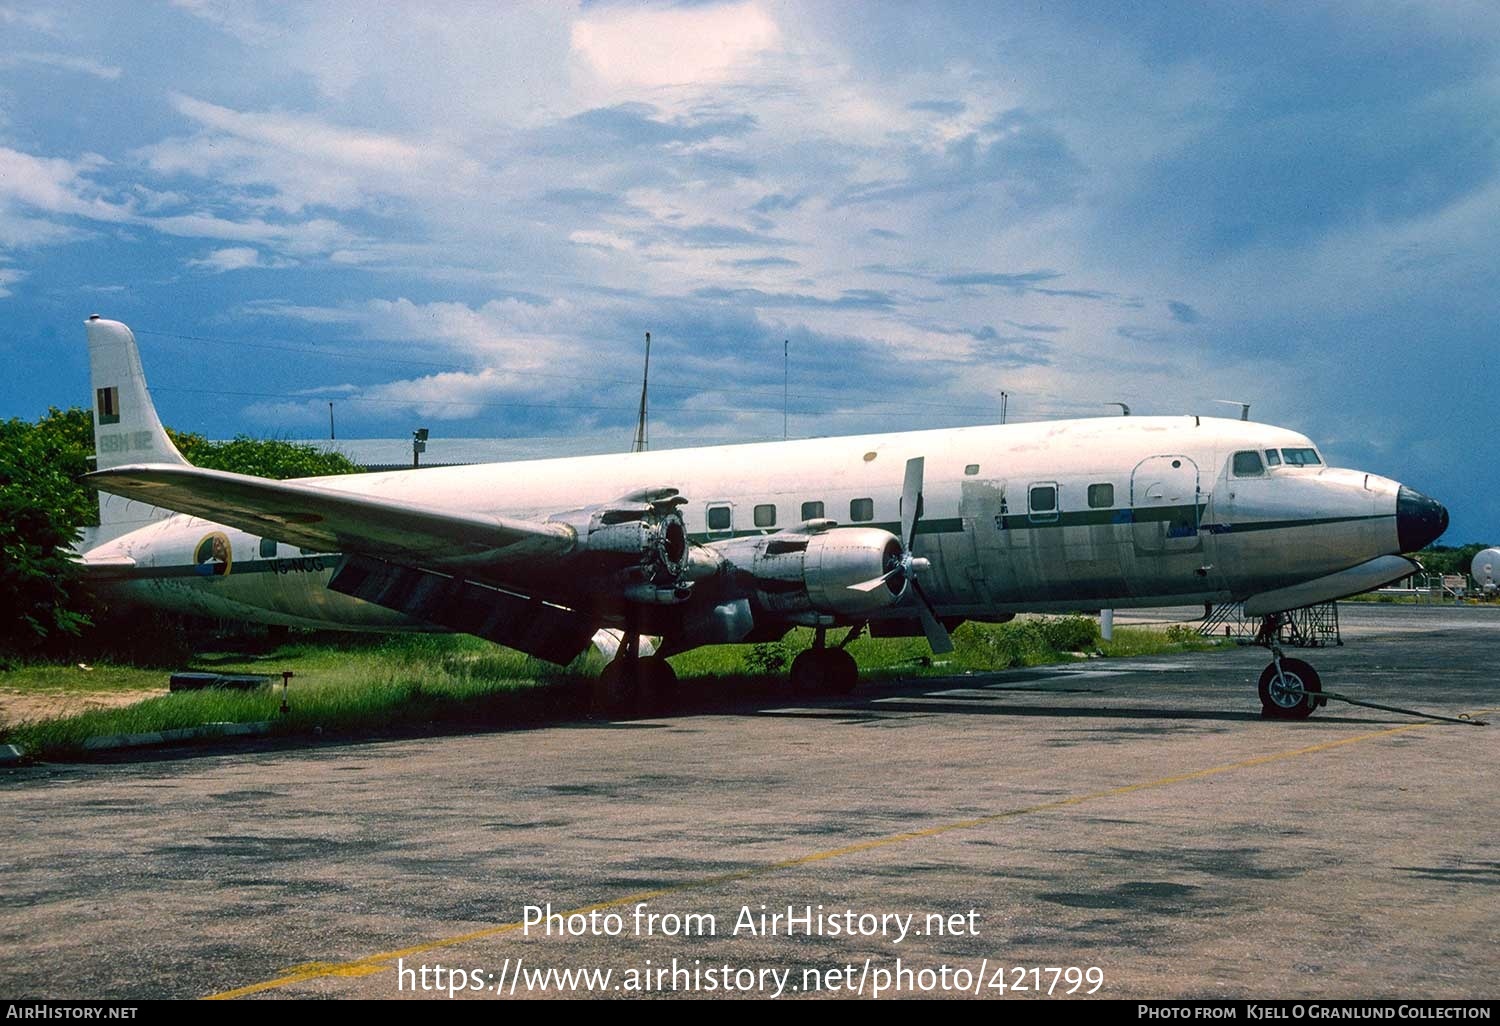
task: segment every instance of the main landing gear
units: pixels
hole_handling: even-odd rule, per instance
[[[640,655],[640,637],[636,624],[627,622],[617,655],[606,666],[592,686],[590,710],[597,715],[613,718],[623,718],[635,715],[653,715],[671,708],[676,697],[677,681],[675,672],[664,657]]]
[[[1285,613],[1273,613],[1265,617],[1255,640],[1272,651],[1272,661],[1261,674],[1258,685],[1263,717],[1270,719],[1291,720],[1307,719],[1318,706],[1326,705],[1319,676],[1311,665],[1300,659],[1285,657],[1278,637]]]
[[[826,629],[821,627],[816,629],[814,646],[795,657],[790,668],[790,682],[795,690],[806,693],[849,694],[858,685],[858,666],[845,649],[863,630],[862,624],[852,628],[837,647],[828,647],[826,643]]]

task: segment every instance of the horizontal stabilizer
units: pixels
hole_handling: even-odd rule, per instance
[[[335,489],[304,481],[280,481],[183,465],[130,465],[89,474],[84,478],[98,488],[315,551],[364,553],[397,562],[441,565],[498,562],[569,553],[577,538],[573,529],[563,524],[522,521],[486,514],[437,509],[403,501]]]

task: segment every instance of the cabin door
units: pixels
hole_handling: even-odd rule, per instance
[[[1198,465],[1185,455],[1161,455],[1142,460],[1134,470],[1131,482],[1134,551],[1141,555],[1159,555],[1196,552],[1202,550],[1202,540],[1198,530],[1201,505]]]

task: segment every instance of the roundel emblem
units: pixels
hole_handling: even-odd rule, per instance
[[[212,532],[201,539],[195,547],[193,556],[194,572],[201,576],[224,576],[229,574],[232,566],[232,550],[230,542],[226,534],[222,532]]]

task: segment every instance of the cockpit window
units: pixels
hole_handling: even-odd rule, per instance
[[[1239,477],[1260,476],[1265,473],[1260,454],[1254,451],[1245,451],[1234,454],[1232,466],[1234,475]]]
[[[1266,463],[1270,467],[1280,466],[1281,462],[1281,457],[1276,449],[1266,449],[1265,454]]]
[[[1322,462],[1315,450],[1311,448],[1282,448],[1282,454],[1288,466],[1320,466]]]

